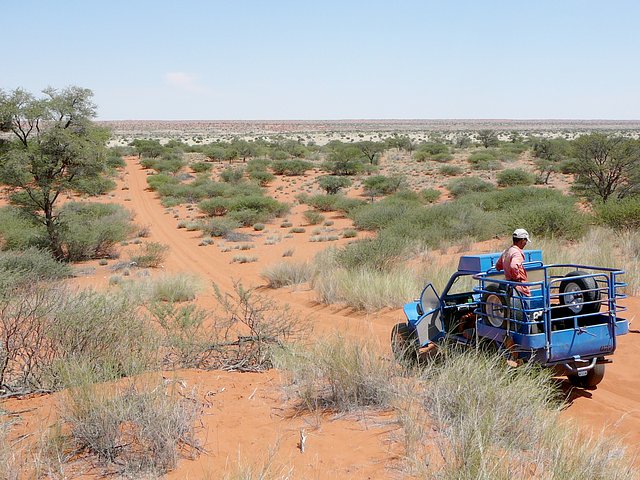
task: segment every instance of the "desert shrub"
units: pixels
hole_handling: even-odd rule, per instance
[[[466,177],[453,180],[448,183],[447,187],[452,195],[455,197],[460,197],[460,196],[475,192],[485,192],[493,190],[494,186],[489,182],[483,180],[477,177]]]
[[[329,175],[325,175],[318,178],[318,183],[321,189],[325,190],[326,193],[332,195],[337,194],[341,190],[348,187],[352,184],[351,180],[342,176]]]
[[[640,198],[636,197],[633,197],[620,200],[610,200],[604,203],[597,204],[595,207],[596,218],[602,224],[617,230],[621,230],[625,229],[636,230],[640,228]]]
[[[553,237],[571,239],[575,240],[584,236],[590,224],[590,216],[578,211],[575,207],[565,204],[545,203],[530,206],[516,211],[515,209],[510,211],[510,217],[506,223],[510,229],[520,228],[519,226],[526,225],[530,233],[535,236],[546,237]]]
[[[323,222],[325,218],[322,214],[313,210],[308,210],[303,213],[304,219],[311,225],[315,225],[319,224]]]
[[[535,182],[535,176],[527,171],[520,169],[506,169],[497,174],[497,179],[498,185],[503,187],[512,186],[522,185],[526,186],[531,185]]]
[[[399,176],[388,177],[383,175],[377,175],[366,178],[363,183],[366,194],[371,196],[388,195],[399,190],[404,183],[404,178]]]
[[[288,160],[275,160],[271,163],[271,167],[273,171],[276,175],[297,176],[305,174],[307,170],[309,170],[314,166],[311,162],[303,160],[297,159],[292,159]]]
[[[321,211],[326,212],[336,210],[335,206],[337,201],[344,197],[337,195],[329,195],[318,194],[320,195],[307,196],[304,203],[317,209]]]
[[[271,161],[267,159],[263,158],[255,158],[248,161],[246,165],[246,171],[250,173],[253,172],[263,171],[267,171],[267,170],[271,163]]]
[[[16,286],[6,295],[0,297],[1,324],[0,335],[3,345],[8,346],[3,353],[4,359],[0,367],[0,386],[7,391],[29,391],[40,388],[49,389],[63,388],[71,385],[75,378],[67,374],[70,368],[76,364],[87,365],[101,375],[99,382],[141,372],[155,364],[157,347],[154,335],[138,312],[138,302],[131,296],[123,294],[99,293],[92,291],[73,292],[60,285],[31,283]]]
[[[501,168],[501,164],[498,153],[494,150],[490,149],[489,150],[474,152],[468,159],[469,163],[471,164],[473,169],[480,170],[497,170]]]
[[[489,214],[476,205],[465,204],[455,201],[435,205],[428,207],[413,208],[407,211],[404,216],[397,219],[386,227],[384,232],[393,236],[411,238],[418,242],[437,249],[443,245],[459,242],[466,239],[484,240],[492,237],[504,227],[500,216]]]
[[[198,203],[198,209],[206,215],[211,216],[223,216],[227,214],[230,206],[231,200],[227,198],[217,197],[206,199]]]
[[[112,148],[108,153],[107,157],[106,162],[108,168],[113,169],[122,168],[126,166],[126,164],[123,158],[124,155],[130,155],[132,152],[120,151],[116,151]]]
[[[300,263],[282,262],[266,267],[261,273],[261,277],[266,280],[269,288],[280,288],[284,286],[301,284],[310,280],[312,273],[312,269],[309,263]]]
[[[257,170],[251,170],[249,174],[250,179],[256,181],[261,186],[266,186],[274,180],[275,176],[271,173],[267,171]]]
[[[257,223],[253,225],[253,229],[256,231],[263,231],[265,228],[265,224],[261,223]]]
[[[386,361],[380,356],[377,348],[364,342],[349,342],[340,336],[318,342],[305,351],[291,349],[283,351],[277,358],[277,366],[291,373],[290,380],[300,400],[297,408],[302,411],[325,411],[344,412],[365,407],[388,407],[393,396],[391,387],[393,377],[398,374],[396,366]]]
[[[421,145],[420,146],[413,155],[415,160],[419,162],[423,162],[427,160],[436,160],[436,156],[438,158],[442,158],[442,159],[446,158],[446,160],[437,160],[438,161],[449,161],[452,157],[449,152],[448,146],[441,143],[429,142]]]
[[[305,233],[306,231],[306,229],[302,227],[294,227],[289,230],[290,233]]]
[[[329,160],[322,163],[321,167],[323,170],[328,172],[332,175],[337,175],[346,176],[355,175],[363,171],[365,167],[364,163],[360,159],[350,158],[343,158],[345,159]]]
[[[134,262],[137,267],[144,268],[155,268],[160,266],[168,254],[169,246],[163,244],[158,242],[148,242],[141,245],[137,254],[131,256],[131,262]]]
[[[285,214],[289,211],[289,205],[279,202],[273,198],[255,195],[248,195],[244,196],[238,196],[231,199],[229,205],[229,211],[232,212],[246,210],[252,210],[258,212],[263,212],[271,216],[281,216]]]
[[[354,229],[345,229],[342,233],[343,237],[346,238],[353,238],[357,237],[357,231]]]
[[[78,179],[73,182],[73,190],[79,193],[86,194],[92,196],[97,196],[105,194],[114,189],[115,189],[116,185],[115,181],[105,176],[101,176],[94,178],[88,178],[84,177]]]
[[[156,191],[162,186],[167,185],[175,185],[180,183],[176,177],[165,174],[156,174],[147,176],[147,183],[150,189]]]
[[[453,159],[453,155],[449,153],[441,153],[431,156],[431,160],[438,162],[443,163],[447,162]]]
[[[153,301],[178,302],[183,302],[195,299],[196,295],[202,288],[202,284],[199,278],[192,275],[180,274],[174,275],[166,275],[158,278],[151,282],[150,287],[150,296]]]
[[[228,218],[234,222],[238,223],[240,226],[249,227],[257,223],[264,223],[270,221],[271,215],[267,212],[250,209],[243,209],[241,210],[236,210],[228,214]]]
[[[235,184],[240,182],[243,178],[245,173],[244,168],[240,167],[227,167],[221,172],[220,177],[223,182]]]
[[[426,189],[421,190],[420,195],[425,202],[430,203],[434,203],[440,198],[441,194],[442,193],[438,190],[433,188],[426,188]]]
[[[113,255],[114,245],[126,239],[133,230],[130,213],[120,206],[115,204],[88,203],[70,202],[63,206],[59,215],[61,227],[60,240],[67,260],[76,261]]]
[[[182,158],[182,154],[174,153],[166,154],[159,158],[143,158],[140,163],[145,168],[153,169],[160,173],[168,172],[175,173],[179,171],[185,164],[184,160]]]
[[[65,439],[69,450],[83,451],[91,453],[117,473],[128,476],[145,474],[160,475],[175,467],[180,456],[185,450],[196,456],[200,445],[195,440],[194,425],[199,415],[197,404],[175,390],[167,389],[162,385],[137,385],[132,383],[125,387],[104,388],[94,385],[87,385],[73,389],[66,397],[61,413],[62,421],[69,431],[69,438]]]
[[[363,206],[367,204],[365,200],[340,196],[335,199],[334,207],[335,210],[343,213],[348,215],[349,214],[358,208]]]
[[[210,172],[212,169],[212,164],[207,162],[195,162],[190,165],[192,170],[197,173],[203,173]]]
[[[464,170],[460,167],[455,165],[442,165],[438,170],[442,175],[449,176],[455,176],[460,175],[463,171]]]
[[[407,213],[407,211],[416,207],[410,203],[398,202],[381,201],[373,204],[362,206],[352,211],[348,216],[353,219],[354,225],[359,229],[368,230],[378,230],[390,224]]]
[[[18,252],[0,252],[0,285],[3,285],[3,281],[11,277],[11,283],[17,283],[32,282],[38,280],[51,280],[60,279],[71,276],[72,271],[69,265],[59,262],[54,259],[49,251],[31,247],[26,250]],[[0,286],[0,291],[3,290]]]
[[[392,235],[380,234],[377,237],[359,240],[349,244],[336,252],[335,260],[338,265],[347,269],[354,269],[362,267],[368,267],[372,269],[381,271],[390,270],[396,266],[401,260],[405,258],[413,244],[410,238],[404,238]]]
[[[33,246],[45,248],[48,244],[47,234],[44,225],[37,223],[23,211],[17,208],[10,206],[0,208],[0,246],[2,250],[23,250]]]

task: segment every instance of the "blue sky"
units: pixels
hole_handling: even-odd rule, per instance
[[[640,119],[640,2],[572,0],[500,1],[375,1],[267,1],[61,0],[3,0],[0,4],[4,48],[0,70],[0,89],[9,90],[20,86],[36,93],[47,86],[61,87],[74,84],[94,90],[100,119],[375,119],[402,118]]]

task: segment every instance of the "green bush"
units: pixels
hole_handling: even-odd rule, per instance
[[[228,233],[241,226],[239,222],[230,218],[226,218],[213,218],[209,220],[202,226],[202,230],[204,234],[213,237],[223,237]]]
[[[313,167],[312,163],[308,161],[296,159],[289,160],[277,160],[272,162],[271,167],[273,171],[276,175],[297,176],[304,175],[308,169],[309,170]]]
[[[257,170],[249,171],[249,175],[250,179],[256,181],[260,186],[265,187],[275,179],[275,176],[271,173],[267,171]]]
[[[447,176],[455,176],[460,175],[463,171],[464,170],[460,167],[455,165],[443,165],[438,169],[440,174]]]
[[[523,185],[524,186],[532,185],[535,181],[535,175],[521,169],[506,169],[497,174],[497,179],[498,185],[503,187]]]
[[[426,188],[426,189],[421,190],[420,195],[425,202],[430,203],[435,203],[441,196],[441,192],[438,190],[434,188]]]
[[[338,211],[348,215],[349,214],[359,208],[367,204],[366,201],[360,199],[347,197],[343,197],[339,196],[335,201],[334,206],[336,211]]]
[[[144,268],[155,268],[160,266],[168,254],[169,246],[163,244],[158,242],[147,242],[141,246],[138,253],[131,256],[131,261],[135,263],[137,267]]]
[[[77,261],[108,256],[112,256],[114,246],[127,238],[134,228],[131,219],[131,214],[119,205],[111,204],[70,202],[64,205],[60,212],[60,219],[61,229],[60,238],[65,255],[68,260]]]
[[[498,154],[495,150],[489,149],[489,150],[474,152],[468,159],[469,163],[471,164],[473,169],[480,170],[499,170],[502,166]]]
[[[414,159],[419,162],[423,162],[427,160],[432,160],[444,162],[451,160],[453,158],[450,154],[448,146],[441,143],[429,142],[421,145],[414,154]]]
[[[595,208],[596,217],[599,222],[612,228],[618,230],[627,229],[632,230],[636,230],[640,228],[640,198],[636,197],[632,197],[619,200],[610,200],[605,203],[598,204]]]
[[[340,199],[345,198],[338,195],[326,195],[320,194],[306,197],[304,203],[317,209],[324,212],[332,211],[336,210],[336,204]]]
[[[352,211],[349,215],[353,220],[355,226],[360,229],[367,230],[379,230],[389,225],[399,218],[405,215],[408,211],[416,206],[403,202],[395,203],[383,201],[361,207]]]
[[[0,252],[0,296],[8,289],[20,284],[31,283],[40,280],[52,280],[65,278],[71,276],[72,271],[69,265],[56,261],[48,251],[31,247],[26,250],[19,252],[14,251]]]
[[[452,195],[455,197],[459,197],[470,193],[479,192],[487,192],[493,190],[494,186],[489,182],[483,180],[477,177],[465,177],[463,178],[457,179],[450,181],[447,187]]]
[[[248,161],[246,165],[246,169],[248,173],[261,171],[263,172],[267,170],[271,163],[271,161],[267,159],[261,158],[255,158]]]
[[[304,219],[311,225],[315,225],[319,224],[323,222],[325,218],[323,215],[316,211],[312,210],[308,210],[303,213]]]
[[[73,190],[79,193],[86,194],[92,196],[97,196],[105,194],[116,188],[116,182],[110,178],[103,175],[95,178],[81,178],[73,182],[72,185]]]
[[[12,206],[0,207],[0,246],[2,250],[23,250],[32,246],[44,248],[48,245],[48,239],[44,225],[35,222],[34,219],[21,210]]]
[[[176,302],[182,302],[194,300],[197,294],[202,288],[202,283],[197,277],[190,275],[180,274],[174,275],[166,275],[158,278],[153,281],[150,286],[151,290],[151,298],[153,301]]]
[[[244,168],[240,167],[232,168],[234,167],[227,167],[221,172],[220,177],[223,182],[235,184],[240,182],[244,176]]]
[[[176,185],[180,183],[176,177],[165,174],[156,174],[154,175],[147,176],[147,183],[150,189],[156,191],[161,187],[165,185]]]
[[[206,215],[209,216],[223,216],[227,214],[230,209],[231,199],[218,197],[211,198],[201,201],[198,205],[198,209]]]
[[[250,209],[242,209],[238,210],[235,210],[229,213],[228,216],[231,220],[238,223],[242,226],[249,227],[257,223],[263,223],[268,222],[271,217],[269,213],[265,211],[261,211]]]
[[[388,177],[383,175],[377,175],[366,178],[363,183],[365,188],[365,194],[372,196],[388,195],[397,191],[404,185],[404,178],[399,176]]]
[[[398,265],[399,261],[405,258],[409,250],[414,244],[410,238],[404,238],[394,235],[380,234],[374,238],[358,240],[344,247],[336,252],[336,261],[338,265],[349,270],[365,267],[373,270],[386,271],[394,268]]]
[[[328,194],[337,194],[341,190],[348,187],[352,184],[351,180],[342,176],[329,175],[325,175],[318,178],[318,183],[321,188]]]
[[[207,162],[195,162],[191,164],[191,168],[194,172],[198,173],[202,173],[209,172],[212,170],[212,164]]]

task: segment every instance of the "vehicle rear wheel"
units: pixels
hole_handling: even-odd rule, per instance
[[[587,275],[587,272],[579,271],[574,271],[566,274],[565,279],[560,284],[559,293],[560,291],[560,304],[565,306],[566,316],[582,315],[595,313],[599,311],[601,306],[600,299],[601,295],[594,277],[573,279],[572,277]]]
[[[572,384],[578,387],[585,388],[590,388],[594,387],[599,384],[602,380],[604,376],[605,372],[605,363],[597,363],[592,369],[587,372],[587,375],[583,376],[579,376],[575,374],[568,375],[568,378]]]
[[[398,323],[393,328],[391,332],[391,346],[394,357],[399,363],[413,363],[417,362],[418,356],[418,351],[417,346],[406,323]]]

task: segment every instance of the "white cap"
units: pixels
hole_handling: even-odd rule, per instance
[[[530,237],[529,233],[525,229],[519,228],[514,231],[512,237],[515,239],[526,239],[528,243],[532,243]]]

